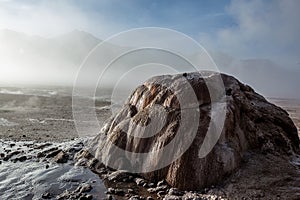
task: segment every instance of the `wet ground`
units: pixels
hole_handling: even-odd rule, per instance
[[[106,189],[98,175],[95,174],[87,168],[74,165],[73,155],[82,149],[85,141],[77,139],[69,142],[59,143],[38,143],[30,141],[21,141],[17,142],[0,140],[0,199],[65,199],[66,194],[73,192],[74,196],[77,195],[75,199],[85,198],[88,199],[100,199],[104,198]]]
[[[78,136],[73,119],[72,108],[72,102],[71,91],[59,89],[53,90],[40,89],[38,90],[24,90],[16,88],[5,89],[1,88],[0,91],[0,139],[9,139],[19,141],[19,140],[38,141],[65,141],[79,137]],[[100,126],[108,119],[111,114],[109,109],[110,103],[109,101],[96,101],[96,111]],[[87,129],[89,127],[82,127]]]
[[[104,167],[95,174],[92,166],[82,166],[74,160],[75,154],[83,148],[88,138],[78,138],[72,114],[72,104],[71,91],[63,88],[37,89],[0,88],[0,199],[113,199],[158,199],[163,197],[171,199],[243,199],[300,199],[300,158],[296,156],[289,158],[290,162],[275,157],[271,155],[252,155],[246,156],[245,163],[239,171],[235,173],[220,185],[197,192],[177,191],[171,188],[164,183],[151,183],[135,175],[124,173],[119,173]],[[300,127],[300,100],[274,99],[273,97],[270,101],[282,107],[288,111],[295,124]],[[109,110],[110,102],[105,100],[97,100],[96,105],[96,112],[100,125],[112,115]]]

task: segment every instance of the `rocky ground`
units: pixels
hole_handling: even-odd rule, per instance
[[[143,199],[147,200],[156,199],[182,199],[221,199],[216,195],[210,194],[206,194],[209,190],[198,193],[194,192],[180,191],[171,187],[163,180],[156,182],[149,182],[138,175],[129,173],[124,171],[116,171],[100,164],[87,152],[83,148],[87,140],[77,139],[72,141],[61,143],[46,142],[18,141],[20,142],[0,140],[0,195],[1,199],[71,199],[75,200],[79,199],[83,200],[102,199],[130,199],[134,200]],[[94,173],[88,170],[91,169]]]
[[[63,141],[67,141],[78,137],[74,123],[72,111],[72,97],[68,95],[48,95],[20,94],[6,94],[0,93],[0,139],[8,139],[18,141],[37,141],[41,142],[50,141],[56,142]],[[109,109],[105,109],[111,104],[105,101],[97,101],[96,103],[97,113],[100,124],[104,122],[110,115]]]
[[[194,120],[199,120],[199,126],[196,130],[196,135],[187,151],[174,161],[162,168],[141,174],[146,179],[151,180],[150,184],[156,186],[148,188],[147,192],[155,192],[158,198],[167,199],[220,199],[224,198],[233,199],[300,199],[299,148],[299,138],[297,129],[286,111],[269,102],[250,87],[243,84],[233,77],[222,73],[222,79],[225,85],[226,95],[218,95],[211,97],[204,80],[211,83],[216,90],[221,89],[216,84],[218,75],[207,71],[205,78],[197,73],[171,75],[153,77],[135,89],[119,112],[108,122],[90,145],[90,152],[83,152],[83,158],[87,160],[81,163],[93,163],[90,168],[98,174],[107,173],[94,157],[98,158],[108,165],[121,169],[138,169],[145,172],[149,167],[159,165],[171,156],[170,151],[166,151],[169,156],[164,156],[165,150],[177,137],[177,127],[183,127],[182,123],[187,122],[189,126],[184,127],[184,137],[170,150],[175,152],[186,147],[186,143],[193,132],[191,125],[196,124]],[[204,159],[198,156],[202,146],[209,147],[204,144],[206,136],[214,137],[218,126],[215,121],[214,131],[207,133],[211,116],[222,114],[219,110],[226,109],[226,118],[222,129],[222,133],[208,155]],[[188,96],[188,85],[192,86],[197,96],[197,104],[187,100],[181,105],[178,99]],[[201,114],[201,118],[191,116],[187,121],[181,120],[185,113],[191,110],[197,108]],[[156,129],[157,123],[152,128],[151,121],[157,122],[166,120],[162,128]],[[127,151],[136,153],[146,153],[142,164],[139,157]],[[159,184],[162,179],[173,187],[179,188],[183,191]],[[157,105],[164,107],[159,111],[155,110]],[[163,153],[157,153],[163,146],[165,148]],[[117,195],[113,192],[119,188],[113,188],[110,193]],[[149,137],[148,132],[156,134]],[[184,85],[187,79],[190,84]],[[198,192],[190,192],[185,190],[193,190]],[[226,102],[226,107],[220,107]],[[148,129],[142,129],[146,124]],[[119,151],[120,148],[126,151]],[[149,184],[145,184],[146,189]],[[176,196],[173,191],[177,192]]]
[[[71,199],[94,199],[101,199],[105,197],[104,193],[105,188],[98,176],[86,168],[80,167],[74,165],[74,155],[83,148],[85,141],[81,139],[77,139],[72,141],[61,143],[45,142],[21,141],[17,142],[0,140],[0,199]]]
[[[220,184],[202,190],[197,192],[189,191],[181,191],[175,188],[170,187],[164,180],[157,182],[151,182],[136,174],[132,174],[125,171],[116,171],[106,167],[97,162],[89,153],[82,149],[84,145],[85,141],[77,140],[65,143],[54,143],[50,142],[44,143],[3,141],[2,139],[0,153],[0,191],[2,199],[8,199],[12,198],[19,199],[127,199],[137,200],[166,199],[172,200],[179,199],[300,199],[300,157],[295,156],[290,158],[291,165],[284,160],[270,154],[249,154],[245,160],[242,167],[235,173]],[[39,165],[35,169],[21,170],[22,175],[28,182],[33,181],[27,186],[22,186],[25,180],[12,177],[19,165],[28,166]],[[36,176],[43,174],[47,174],[41,181],[36,178],[31,178],[36,171],[40,172]],[[77,172],[70,173],[75,168],[82,169]],[[84,170],[91,169],[94,173],[90,174]],[[52,187],[45,187],[42,183],[43,181]],[[37,193],[33,194],[35,192],[34,188],[40,188]],[[5,188],[9,185],[14,188],[13,189]],[[62,179],[59,179],[60,176],[66,176]],[[57,174],[55,178],[51,174]],[[100,179],[96,179],[99,174]]]
[[[181,191],[168,185],[165,180],[154,182],[149,181],[136,174],[132,174],[125,171],[116,171],[102,165],[83,149],[86,139],[76,139],[77,135],[72,133],[75,129],[72,119],[70,97],[54,97],[44,97],[32,95],[10,94],[0,94],[0,119],[0,199],[130,199],[135,200],[142,199],[146,200],[157,199],[260,199],[300,199],[300,156],[292,155],[284,159],[268,153],[249,152],[242,160],[242,166],[231,175],[225,178],[221,183],[199,191]],[[300,102],[292,100],[271,99],[271,101],[287,110],[299,130],[300,120]],[[99,107],[106,106],[108,103],[100,103]],[[109,114],[99,116],[107,119]]]

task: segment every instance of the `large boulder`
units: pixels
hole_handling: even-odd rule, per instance
[[[110,167],[121,169],[137,169],[146,178],[156,181],[164,179],[173,187],[188,190],[197,190],[217,183],[235,170],[241,165],[243,157],[249,151],[282,156],[292,155],[299,150],[299,140],[296,128],[286,111],[270,103],[262,96],[258,94],[250,87],[243,84],[233,77],[228,75],[211,72],[194,72],[175,75],[169,75],[153,77],[140,86],[134,91],[120,111],[107,122],[99,134],[91,144],[91,150],[96,158]],[[157,152],[172,143],[172,140],[178,140],[167,150],[171,151],[166,154]],[[222,126],[213,120],[225,113]],[[193,94],[186,93],[190,86],[193,90],[197,103],[193,102]],[[179,130],[184,132],[184,136],[176,139]],[[158,128],[152,124],[161,122],[165,125]],[[182,122],[186,112],[193,113]],[[134,157],[138,154],[143,154],[144,158]],[[185,95],[182,99],[177,94]],[[208,151],[203,154],[203,149]],[[221,77],[222,83],[218,81]],[[179,128],[184,125],[183,129]],[[216,132],[220,131],[220,135]]]

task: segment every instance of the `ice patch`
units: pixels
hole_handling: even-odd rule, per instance
[[[48,94],[51,95],[57,95],[58,94],[57,91],[49,91]]]
[[[28,120],[32,123],[38,123],[43,124],[47,122],[48,121],[63,121],[70,122],[74,122],[74,120],[72,119],[55,118],[46,118],[42,120],[30,118]]]
[[[104,106],[100,107],[96,107],[97,110],[110,110],[111,108],[111,106]]]
[[[21,141],[17,142],[0,140],[0,152],[6,154],[6,156],[13,153],[14,155],[6,161],[0,157],[1,162],[0,167],[0,199],[21,199],[31,199],[35,200],[42,199],[42,195],[48,193],[50,194],[51,199],[56,199],[57,195],[61,194],[66,190],[73,191],[84,182],[92,186],[92,190],[85,193],[93,195],[93,199],[103,199],[106,195],[105,193],[106,189],[101,179],[89,169],[81,166],[74,166],[74,160],[70,160],[64,164],[59,164],[55,162],[50,158],[46,159],[45,157],[39,158],[38,153],[42,152],[46,152],[50,153],[50,148],[53,151],[60,149],[66,152],[69,152],[69,156],[72,156],[70,152],[78,152],[90,139],[87,138],[83,139],[76,139],[71,141],[60,143],[37,143],[33,141]],[[27,159],[22,162],[15,160],[21,156],[25,156]]]
[[[0,93],[3,94],[24,94],[22,91],[18,90],[14,90],[0,89]]]
[[[17,126],[18,124],[14,122],[8,121],[8,120],[4,118],[0,118],[0,126]]]
[[[32,123],[38,123],[43,124],[47,121],[44,120],[41,120],[29,118],[28,120]]]
[[[15,163],[9,162],[2,164],[0,170],[0,199],[42,199],[42,194],[49,193],[53,196],[59,195],[61,193],[66,189],[70,190],[74,190],[79,184],[79,182],[88,182],[92,183],[93,189],[90,193],[97,199],[105,198],[105,187],[99,177],[86,168],[74,166],[68,164],[62,165],[52,164],[47,170],[44,163],[32,162],[28,161],[23,163],[19,162]]]
[[[45,121],[61,121],[74,122],[74,120],[72,119],[66,119],[52,118],[45,118],[44,122]]]

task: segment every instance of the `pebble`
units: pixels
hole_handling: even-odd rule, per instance
[[[51,158],[55,156],[62,151],[58,149],[56,150],[54,150],[46,155],[45,157],[47,158]]]
[[[17,161],[23,162],[27,160],[27,157],[25,156],[21,156],[17,158],[14,160]]]
[[[12,143],[9,145],[11,148],[15,146],[15,145],[16,144]]]
[[[119,170],[117,171],[116,171],[112,173],[109,175],[108,176],[108,180],[111,181],[123,181],[123,183],[125,179],[126,180],[125,182],[129,180],[129,174],[131,174],[127,171],[123,170]]]
[[[155,187],[155,183],[152,183],[152,182],[148,184],[148,187],[153,187],[151,188]]]
[[[50,193],[44,193],[43,195],[42,193],[42,198],[45,199],[50,199],[51,197]]]
[[[12,152],[6,155],[3,159],[5,161],[7,161],[12,157],[21,153],[20,151],[15,151],[13,152]]]
[[[69,155],[63,151],[61,151],[54,157],[54,161],[58,163],[66,163],[68,161]]]
[[[88,194],[84,194],[80,196],[79,199],[80,200],[92,200],[93,198],[93,196]]]
[[[129,188],[127,191],[128,193],[133,194],[134,192],[134,190]]]
[[[171,188],[168,193],[170,195],[180,196],[184,195],[184,192],[181,191],[176,188]]]
[[[92,190],[92,186],[90,184],[86,183],[85,183],[81,185],[75,190],[76,191],[74,192],[79,191],[79,193],[90,192]]]
[[[148,185],[149,184],[145,183],[144,182],[143,187],[148,187]]]
[[[122,196],[126,195],[125,194],[125,192],[121,189],[115,189],[115,195]]]
[[[165,200],[181,200],[182,198],[178,196],[171,195],[167,195],[162,199]],[[199,199],[200,200],[200,198],[194,197],[190,197],[192,198],[183,198],[184,200],[197,199],[198,200]]]
[[[99,162],[96,158],[92,158],[94,159],[89,160],[87,164],[88,167],[93,169],[97,167],[96,166]]]
[[[125,194],[125,192],[121,189],[108,188],[106,193],[109,194],[114,194],[120,196],[124,196]]]
[[[111,188],[108,188],[106,193],[110,194],[114,194],[115,193],[115,189],[110,187]]]
[[[145,180],[141,178],[136,178],[134,180],[135,182],[138,186],[142,186],[145,182]]]
[[[164,180],[162,180],[158,182],[157,185],[158,186],[166,185],[166,181]]]
[[[151,188],[147,189],[148,192],[153,193],[161,191],[164,191],[168,189],[168,186],[166,185],[162,185],[164,186],[160,186],[155,188]]]
[[[50,143],[47,143],[43,144],[37,145],[33,148],[36,149],[43,149],[43,148],[53,145]]]
[[[165,191],[159,191],[158,193],[157,191],[157,195],[160,197],[164,196],[166,193]]]
[[[130,196],[129,200],[140,200],[141,199],[140,196],[136,195],[131,197]]]
[[[87,183],[84,183],[79,186],[73,191],[71,192],[67,190],[65,191],[61,194],[56,197],[56,199],[71,199],[88,200],[92,200],[93,198],[93,196],[89,194],[84,193],[92,190],[92,186],[91,185]]]
[[[45,154],[42,152],[38,152],[37,154],[37,158],[45,157]]]

